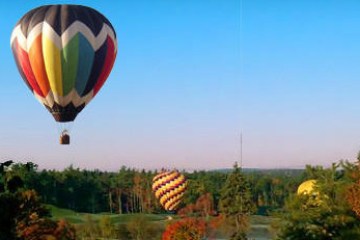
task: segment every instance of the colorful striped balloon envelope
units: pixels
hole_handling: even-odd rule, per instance
[[[25,14],[17,23],[11,35],[11,46],[17,67],[23,79],[36,98],[47,108],[57,122],[72,122],[76,117],[95,96],[104,84],[112,69],[117,53],[117,43],[115,30],[107,18],[97,11],[89,7],[78,5],[46,5],[34,9]]]
[[[170,211],[176,210],[180,203],[183,197],[186,190],[187,184],[186,179],[184,175],[175,170],[173,171],[164,171],[156,175],[153,179],[153,183],[152,188],[154,192],[156,197],[165,210]]]

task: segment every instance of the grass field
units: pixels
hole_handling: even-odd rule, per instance
[[[48,209],[49,208],[54,219],[64,219],[71,223],[76,224],[86,223],[87,218],[91,217],[94,221],[99,221],[102,217],[106,216],[110,218],[112,223],[117,224],[126,223],[130,221],[132,219],[139,215],[139,214],[124,214],[120,215],[118,214],[100,213],[96,214],[84,213],[78,213],[68,209],[62,209],[51,205],[47,205]],[[167,219],[168,215],[156,214],[141,214],[143,216],[148,220],[151,221],[164,221]]]
[[[139,214],[121,214],[123,215],[115,214],[104,213],[100,214],[78,213],[71,210],[58,208],[51,205],[47,205],[51,212],[54,219],[64,219],[73,224],[81,224],[86,222],[90,218],[94,221],[98,221],[104,217],[110,217],[112,224],[125,224],[131,221],[135,218],[139,216]],[[248,235],[249,239],[260,240],[265,240],[272,239],[271,228],[271,224],[274,218],[265,216],[251,216],[250,222],[251,226]],[[161,225],[165,223],[169,215],[161,214],[140,214],[145,217],[148,221],[155,222]]]

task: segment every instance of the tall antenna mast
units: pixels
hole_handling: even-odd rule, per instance
[[[243,160],[243,144],[242,133],[241,131],[240,138],[240,168],[242,168]]]

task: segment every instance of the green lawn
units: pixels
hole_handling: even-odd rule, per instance
[[[121,214],[123,215],[116,214],[102,213],[96,214],[82,213],[78,213],[71,210],[58,208],[51,205],[47,205],[48,209],[49,208],[54,219],[64,219],[74,224],[81,224],[86,222],[90,218],[94,221],[99,221],[102,217],[106,216],[110,217],[112,223],[117,224],[124,224],[129,222],[133,219],[140,215],[138,214]],[[274,218],[266,216],[251,216],[250,221],[250,230],[248,234],[249,239],[261,240],[265,240],[272,239],[271,223],[274,221]],[[142,214],[147,220],[158,223],[163,225],[167,219],[169,215],[161,214]]]
[[[76,224],[80,224],[85,222],[90,218],[95,221],[99,221],[102,217],[106,216],[110,217],[111,221],[116,224],[126,223],[137,217],[140,214],[121,214],[123,215],[116,214],[102,213],[94,214],[84,213],[80,213],[67,209],[63,209],[56,207],[52,205],[46,205],[48,209],[49,208],[54,219],[64,219],[71,223]],[[142,214],[140,215],[145,216],[146,219],[150,221],[163,221],[167,219],[168,215],[160,214]]]

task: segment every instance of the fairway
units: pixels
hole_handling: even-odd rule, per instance
[[[121,224],[126,224],[130,222],[139,216],[143,216],[147,221],[154,222],[158,223],[160,228],[166,224],[167,219],[169,215],[167,214],[120,214],[122,215],[117,214],[101,213],[96,214],[84,213],[78,213],[72,210],[59,208],[52,205],[46,205],[50,210],[53,218],[57,220],[64,219],[75,225],[79,224],[83,224],[89,221],[89,219],[96,222],[100,221],[101,218],[106,217],[110,218],[112,223],[116,225]],[[250,217],[250,229],[247,236],[251,239],[260,240],[265,240],[272,239],[271,230],[271,224],[274,218],[267,216],[263,216],[255,215]]]
[[[50,209],[53,218],[57,220],[64,219],[73,224],[81,224],[87,222],[89,218],[94,221],[98,221],[104,217],[110,217],[112,224],[122,224],[127,223],[133,219],[140,215],[145,217],[146,220],[151,221],[165,221],[169,215],[163,214],[141,214],[137,213],[133,214],[121,214],[99,213],[95,214],[85,213],[79,213],[68,209],[64,209],[56,207],[52,205],[46,205],[46,207]]]

